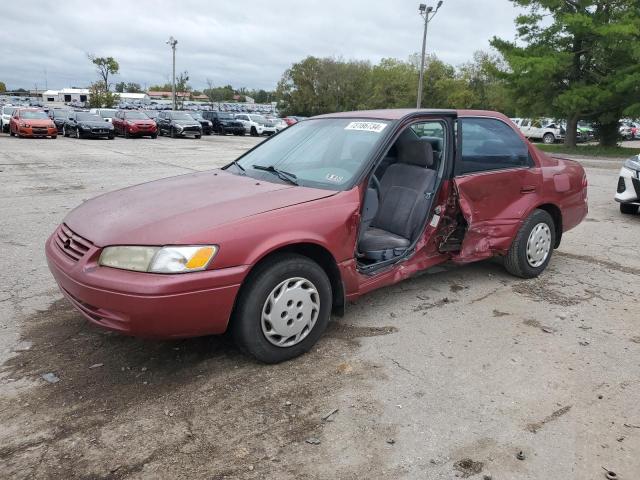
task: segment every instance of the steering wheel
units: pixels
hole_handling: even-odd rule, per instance
[[[382,201],[381,186],[380,182],[374,173],[371,178],[373,187],[376,191],[379,205],[380,205]]]

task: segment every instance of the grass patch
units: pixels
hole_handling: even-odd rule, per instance
[[[539,149],[549,153],[554,153],[570,155],[575,155],[599,157],[607,157],[626,158],[640,154],[640,148],[629,148],[617,146],[615,147],[602,147],[598,145],[579,145],[573,148],[560,144],[554,144],[550,145],[542,144],[535,144]]]

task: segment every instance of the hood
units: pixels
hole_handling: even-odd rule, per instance
[[[194,120],[174,119],[170,121],[174,124],[184,126],[198,126],[202,125],[198,121]]]
[[[32,126],[39,127],[47,127],[51,126],[52,119],[34,119],[32,120],[28,119],[24,119],[19,121],[23,122]]]
[[[137,125],[135,126],[146,125],[156,125],[156,121],[149,119],[126,119],[125,121],[130,124]]]
[[[77,123],[79,125],[87,125],[91,127],[101,128],[112,129],[113,127],[111,123],[106,121],[90,121],[78,120]]]
[[[235,175],[222,170],[214,170],[163,179],[111,192],[87,201],[68,214],[64,221],[75,232],[99,246],[124,244],[143,245],[158,245],[181,244],[200,233],[209,231],[213,228],[262,213],[331,196],[337,192],[261,181],[245,176]]]

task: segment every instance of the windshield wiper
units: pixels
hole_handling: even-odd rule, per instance
[[[232,164],[240,169],[243,173],[247,171],[246,170],[238,161],[239,160],[235,160],[231,162],[233,163]]]
[[[252,165],[252,168],[258,170],[262,171],[266,171],[274,174],[279,177],[279,178],[292,184],[298,186],[299,183],[295,174],[281,170],[272,165],[270,166]]]

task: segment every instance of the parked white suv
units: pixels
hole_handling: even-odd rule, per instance
[[[620,211],[624,214],[637,214],[640,207],[640,155],[627,159],[620,171],[615,199],[620,205]]]
[[[4,133],[9,132],[9,127],[11,116],[17,107],[9,105],[4,105],[0,112],[1,116],[0,117],[0,132]]]
[[[515,118],[517,119],[512,119],[514,122],[525,136],[530,139],[541,140],[546,144],[552,144],[557,141],[564,140],[566,131],[562,125],[545,119],[525,119]]]
[[[95,114],[99,116],[104,120],[111,123],[113,118],[118,110],[113,109],[103,108],[92,108],[89,113]]]
[[[253,114],[236,114],[235,119],[241,122],[245,128],[245,132],[251,134],[252,136],[265,135],[271,135],[276,133],[276,127],[273,122],[271,122],[261,115]]]

